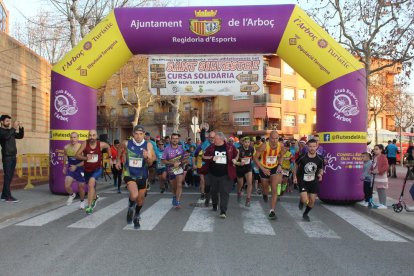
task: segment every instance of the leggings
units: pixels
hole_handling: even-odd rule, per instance
[[[384,205],[385,207],[386,205],[386,189],[384,188],[377,188],[378,196],[380,204]]]

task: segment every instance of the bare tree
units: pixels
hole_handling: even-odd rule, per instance
[[[371,90],[367,88],[371,85],[369,77],[386,69],[395,66],[400,66],[405,71],[407,76],[410,75],[414,53],[414,2],[411,0],[351,0],[344,1],[334,0],[326,0],[312,1],[306,0],[306,2],[311,3],[313,8],[309,9],[308,11],[312,17],[346,48],[362,62],[366,71],[366,78],[368,99],[373,98],[369,94]],[[381,66],[373,66],[372,62],[376,59],[383,59]]]
[[[180,114],[179,110],[181,101],[181,96],[179,95],[175,95],[174,98],[174,100],[170,99],[167,101],[170,106],[171,104],[174,119],[173,120],[173,133],[178,133],[180,125]]]
[[[147,70],[147,58],[135,56],[120,71],[119,77],[120,77],[119,83],[120,87],[121,93],[122,98],[127,105],[134,109],[134,118],[131,122],[133,128],[138,123],[144,109],[147,109],[150,104],[154,101],[156,96],[153,96],[150,92],[148,88],[148,79],[145,74]],[[127,87],[133,87],[133,97],[125,97],[124,88],[124,83],[127,84]]]

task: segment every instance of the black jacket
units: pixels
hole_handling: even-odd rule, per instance
[[[16,142],[15,139],[22,139],[24,136],[24,129],[22,126],[20,129],[19,127],[19,131],[17,134],[15,128],[8,129],[4,128],[0,128],[0,142],[2,149],[2,158],[7,157],[14,156],[14,158],[17,154]]]

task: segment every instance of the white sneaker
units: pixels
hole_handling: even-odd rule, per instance
[[[381,204],[379,205],[378,205],[377,209],[387,209],[387,206]]]
[[[66,205],[71,205],[73,201],[76,197],[76,194],[74,193],[68,197]]]
[[[185,188],[189,188],[189,186],[186,182],[184,186]]]
[[[85,203],[86,202],[82,201],[80,203],[80,209],[83,210],[85,209]]]
[[[361,201],[357,203],[360,205],[366,207],[368,207],[368,202],[364,201]]]

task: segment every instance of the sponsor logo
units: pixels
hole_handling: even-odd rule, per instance
[[[92,43],[89,41],[88,41],[84,43],[83,48],[85,50],[90,50],[92,47]]]
[[[326,141],[330,141],[330,134],[324,134],[323,137],[323,141],[328,142]]]
[[[351,90],[347,89],[337,89],[334,93],[334,98],[332,104],[336,112],[333,115],[333,117],[340,121],[350,123],[352,122],[352,118],[359,114],[359,108],[358,104],[359,102],[356,96]]]
[[[68,122],[69,118],[69,117],[74,115],[78,112],[77,101],[67,90],[59,90],[55,92],[54,108],[55,108],[54,116],[59,120]]]
[[[210,19],[206,19],[206,18],[211,17],[215,17],[217,13],[217,10],[197,10],[199,11],[195,11],[195,16],[197,17],[201,17],[204,19],[190,19],[190,29],[194,34],[202,36],[210,36],[215,34],[220,31],[221,27],[221,19],[215,18]]]
[[[317,43],[320,48],[326,48],[328,46],[328,42],[324,39],[319,39],[318,42],[319,43]]]
[[[70,134],[74,132],[76,132],[78,135],[79,141],[84,141],[88,139],[88,130],[51,130],[50,133],[50,140],[65,140],[69,141],[70,139]]]

